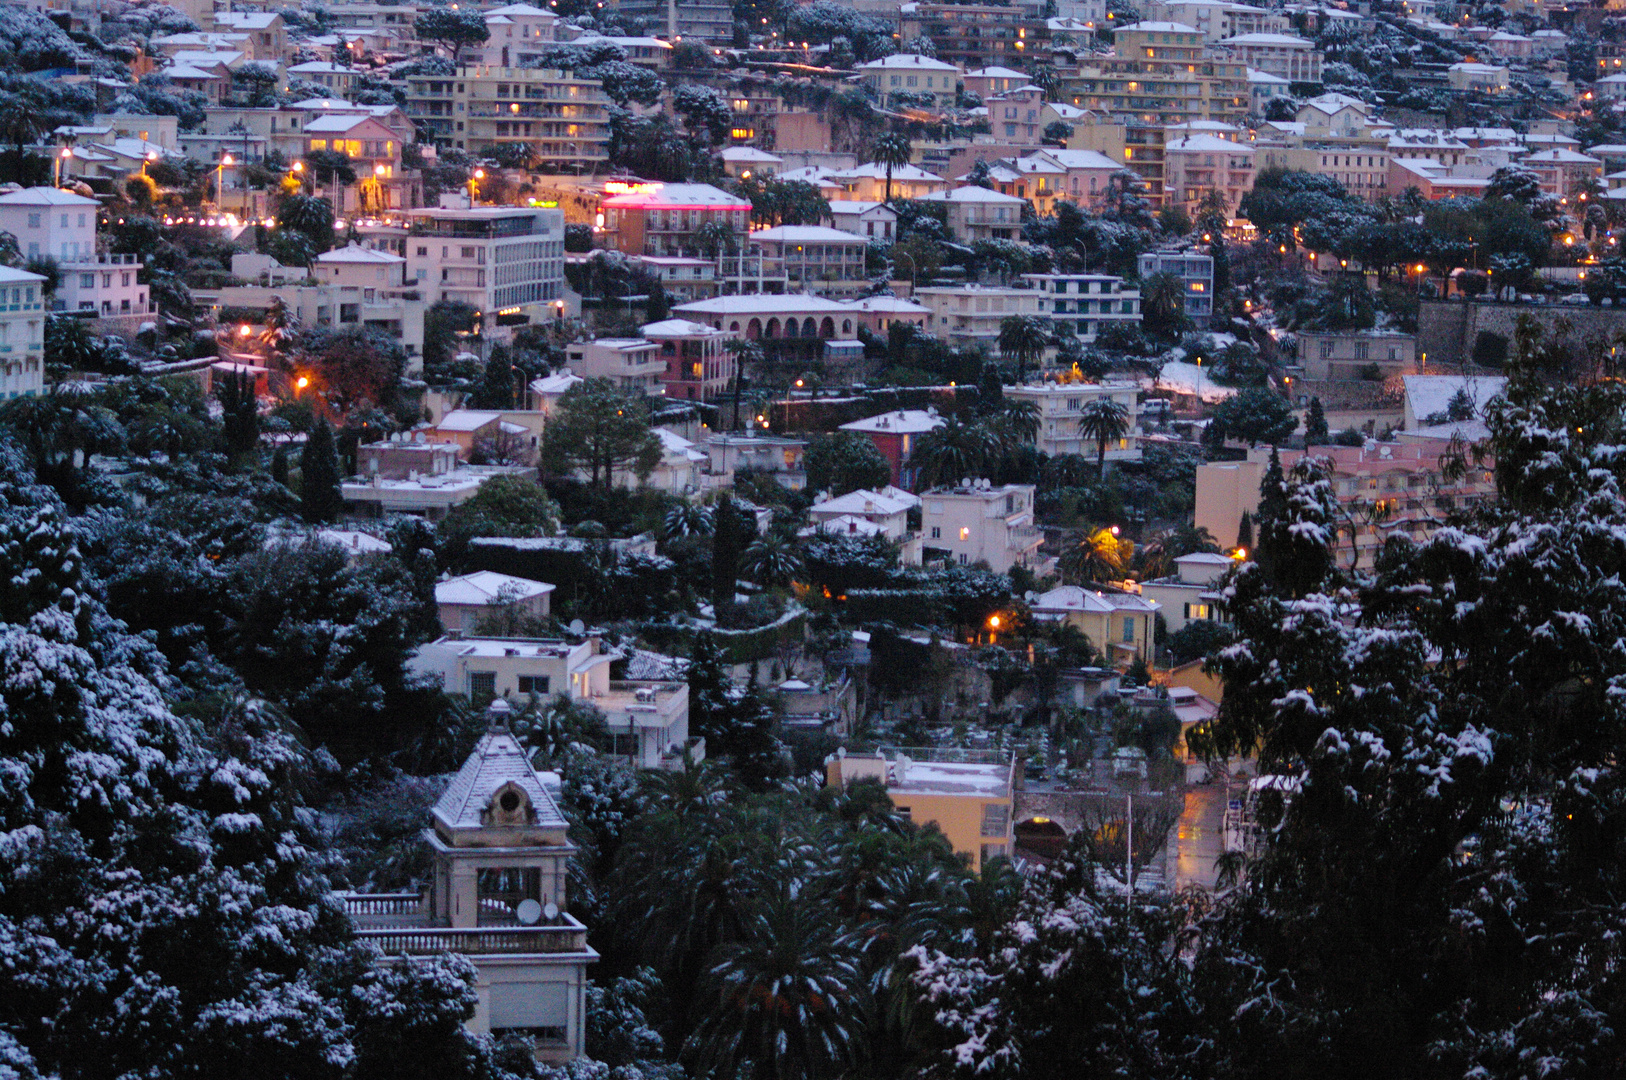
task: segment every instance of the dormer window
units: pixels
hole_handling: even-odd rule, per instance
[[[524,825],[533,823],[535,816],[530,798],[523,789],[511,782],[505,784],[496,791],[487,809],[485,824],[503,826]]]

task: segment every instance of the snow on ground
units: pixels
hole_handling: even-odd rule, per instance
[[[1234,388],[1221,386],[1213,382],[1209,372],[1183,360],[1171,360],[1164,363],[1156,381],[1156,388],[1184,395],[1197,395],[1200,386],[1202,400],[1207,403],[1221,402],[1239,392]]]

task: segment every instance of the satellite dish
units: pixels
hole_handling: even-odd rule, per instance
[[[516,906],[516,917],[521,924],[529,926],[537,924],[544,914],[544,910],[541,904],[534,899],[524,899]]]
[[[542,909],[542,913],[550,922],[558,918],[560,911],[557,905],[550,900]]]
[[[574,635],[582,635],[585,631],[585,625],[581,619],[573,619],[568,626],[569,631]]]

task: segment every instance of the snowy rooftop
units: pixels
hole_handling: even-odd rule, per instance
[[[918,410],[899,410],[841,425],[841,430],[886,434],[916,434],[934,430],[946,422],[934,412]]]
[[[445,414],[435,429],[445,432],[473,432],[493,422],[501,419],[501,413],[497,411],[458,409]]]
[[[919,498],[910,495],[907,500],[889,496],[877,491],[861,489],[810,506],[810,513],[825,515],[863,515],[868,514],[891,515],[905,512],[913,506],[919,505]]]
[[[527,600],[555,591],[554,585],[525,578],[488,571],[480,571],[439,581],[435,587],[435,599],[437,604],[481,606]]]
[[[867,244],[867,239],[857,234],[837,229],[818,226],[783,225],[751,232],[748,238],[753,241],[776,241],[788,243],[844,243]]]
[[[521,745],[511,733],[503,729],[485,734],[432,810],[433,817],[450,829],[478,829],[484,825],[483,818],[497,792],[505,786],[512,785],[522,790],[529,799],[535,811],[535,826],[564,829],[567,824],[537,773],[531,766]]]
[[[1450,402],[1459,390],[1465,390],[1473,401],[1476,416],[1482,415],[1485,405],[1504,390],[1507,380],[1502,376],[1402,375],[1407,409],[1421,424],[1429,415],[1447,412]]]
[[[1064,614],[1072,612],[1104,614],[1120,611],[1139,613],[1155,613],[1160,605],[1132,594],[1085,589],[1079,586],[1060,586],[1030,599],[1030,607],[1036,615],[1055,613]]]

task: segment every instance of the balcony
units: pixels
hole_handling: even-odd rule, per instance
[[[588,952],[586,927],[567,913],[560,913],[551,925],[523,926],[513,924],[509,905],[498,904],[506,918],[498,924],[466,928],[428,925],[428,897],[417,894],[366,894],[342,893],[334,895],[357,926],[357,937],[378,947],[384,955],[430,955],[446,952],[470,955],[515,954],[564,954]],[[482,909],[491,902],[482,900]]]

